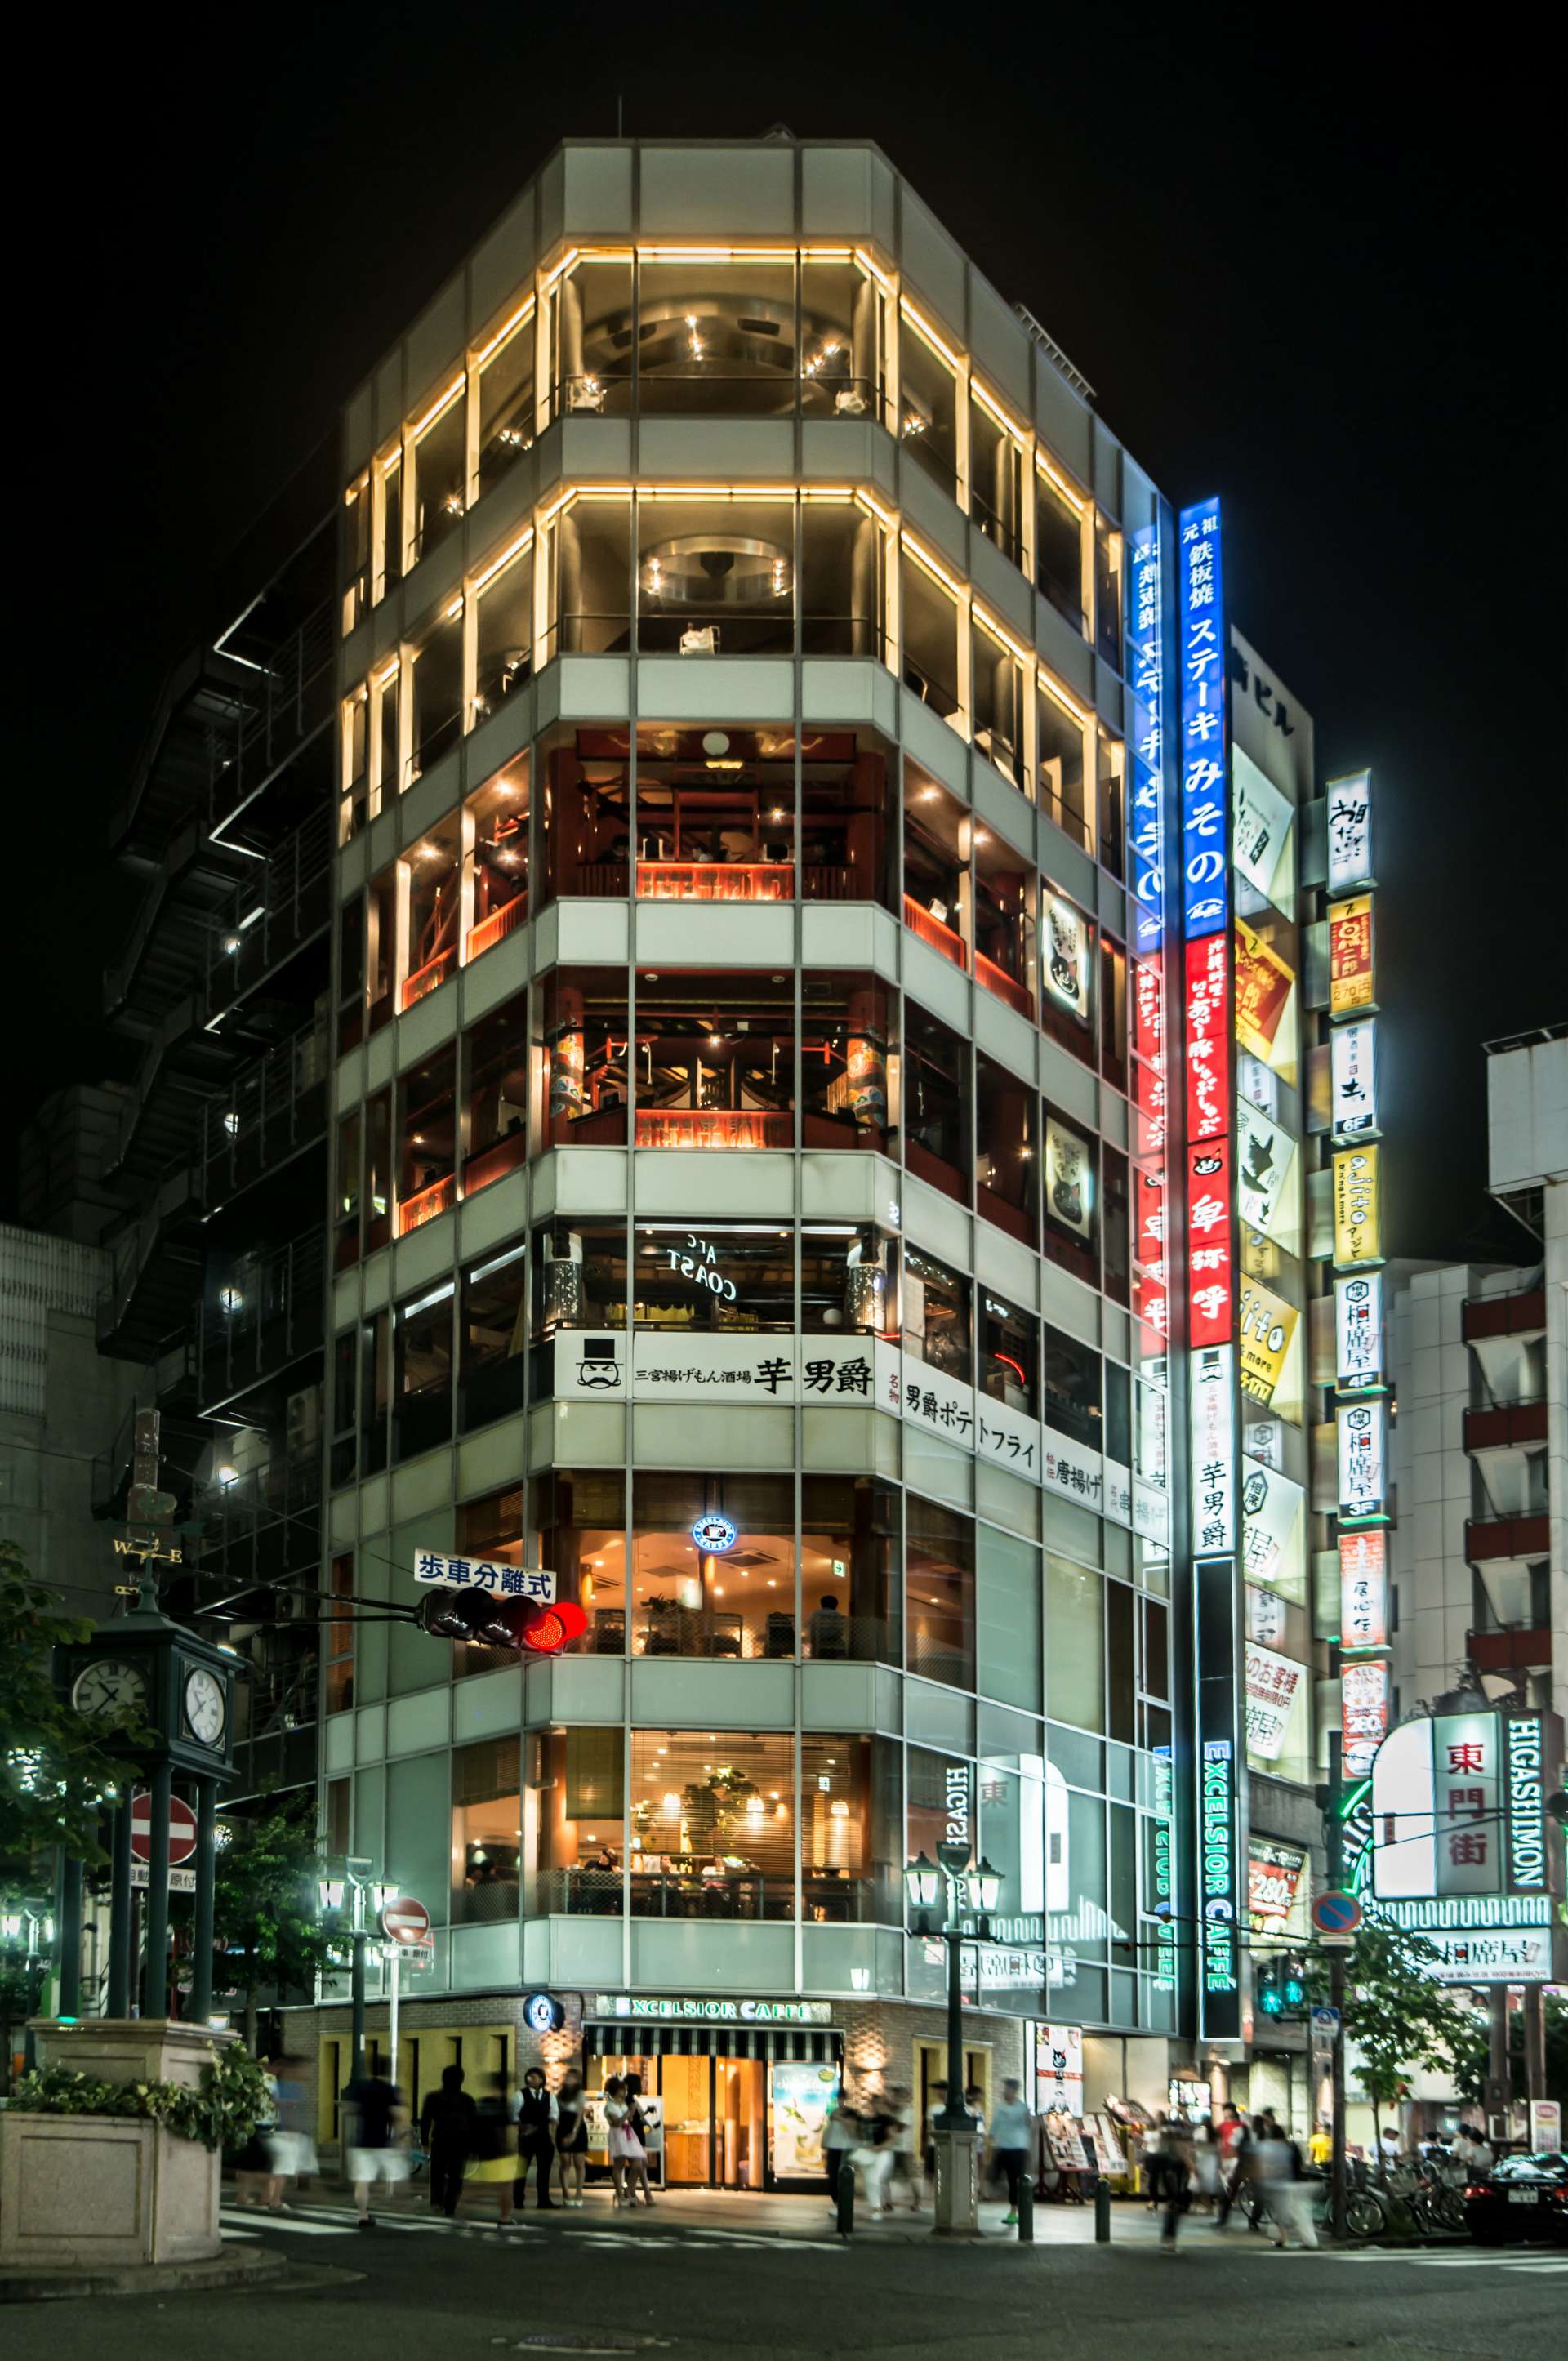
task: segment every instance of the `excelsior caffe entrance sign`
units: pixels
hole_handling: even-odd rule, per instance
[[[590,2015],[598,2019],[628,2020],[643,2019],[675,2024],[734,2026],[827,2026],[832,2023],[831,2004],[826,2001],[751,1998],[703,1998],[692,1996],[615,1995],[595,1994]]]
[[[1433,1972],[1444,1982],[1477,1983],[1561,1981],[1568,1965],[1555,1906],[1564,1892],[1562,1836],[1545,1810],[1545,1799],[1561,1782],[1563,1727],[1556,1715],[1483,1710],[1404,1723],[1383,1741],[1373,1763],[1373,1905],[1380,1916],[1425,1937],[1441,1954]]]

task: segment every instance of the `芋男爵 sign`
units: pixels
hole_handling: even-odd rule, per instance
[[[1235,1546],[1234,1351],[1230,1345],[1213,1345],[1190,1354],[1190,1437],[1194,1546],[1207,1555],[1233,1552]]]

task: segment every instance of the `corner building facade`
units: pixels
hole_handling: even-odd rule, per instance
[[[941,2071],[942,1953],[905,1933],[904,1861],[956,1833],[1003,1873],[1001,1915],[966,1954],[971,2072],[984,2092],[1033,2069],[1036,2026],[1082,2027],[1088,2104],[1131,2091],[1163,2104],[1168,2072],[1195,2061],[1187,1958],[1189,1592],[1174,1572],[1167,1202],[1165,871],[1178,795],[1160,714],[1176,575],[1174,519],[1043,331],[996,295],[875,148],[777,141],[565,146],[347,405],[344,423],[334,1156],[322,1822],[330,1850],[362,1856],[431,1911],[433,1962],[402,1981],[398,2075],[417,2095],[449,2060],[635,2059],[666,2103],[668,2178],[754,2187],[798,2176],[800,2090],[840,2062],[926,2096]],[[554,1573],[587,1630],[554,1662],[443,1642],[374,1609],[413,1607],[424,1554]],[[348,2065],[342,1986],[320,2016],[323,2132]],[[528,2030],[529,1993],[561,2003],[560,2031]]]

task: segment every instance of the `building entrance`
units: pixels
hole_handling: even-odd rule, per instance
[[[626,2026],[585,2026],[585,2081],[595,2103],[611,2078],[637,2074],[652,2125],[648,2144],[650,2180],[656,2185],[747,2190],[812,2185],[823,2172],[821,2133],[839,2081],[839,2041],[837,2033],[640,2031],[635,2046],[626,2042]],[[590,2169],[609,2169],[601,2107],[590,2105]]]

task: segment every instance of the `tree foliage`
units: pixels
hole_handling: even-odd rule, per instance
[[[126,1764],[103,1744],[104,1722],[90,1722],[56,1692],[52,1676],[51,1650],[91,1639],[95,1627],[90,1620],[63,1614],[59,1596],[33,1579],[16,1543],[0,1541],[0,1858],[14,1861],[25,1877],[35,1856],[58,1843],[89,1866],[102,1866],[107,1858],[99,1838],[103,1806],[125,1775]],[[139,1724],[128,1717],[120,1727],[132,1738],[143,1735]]]
[[[228,1976],[244,1995],[247,2017],[253,2020],[258,1994],[267,1988],[309,1990],[328,1959],[330,1938],[321,1923],[317,1886],[321,1858],[308,1820],[281,1802],[273,1802],[253,1817],[236,1817],[225,1823],[227,1838],[217,1853],[214,1898],[214,1939],[226,1950]]]
[[[12,2099],[18,2112],[116,2117],[154,2121],[181,2136],[216,2149],[225,2145],[244,2147],[259,2121],[269,2117],[274,2102],[264,2070],[236,2041],[225,2044],[212,2062],[203,2066],[198,2084],[161,2081],[112,2083],[59,2063],[22,2078]]]
[[[1345,2040],[1360,2054],[1354,2078],[1370,2103],[1380,2131],[1382,2109],[1396,2105],[1406,2093],[1412,2073],[1420,2069],[1444,2072],[1457,2068],[1470,2043],[1472,2018],[1431,1971],[1440,1954],[1424,1938],[1368,1916],[1352,1940],[1346,1964],[1344,2017]],[[1313,1982],[1326,1989],[1326,1969],[1321,1965]]]

